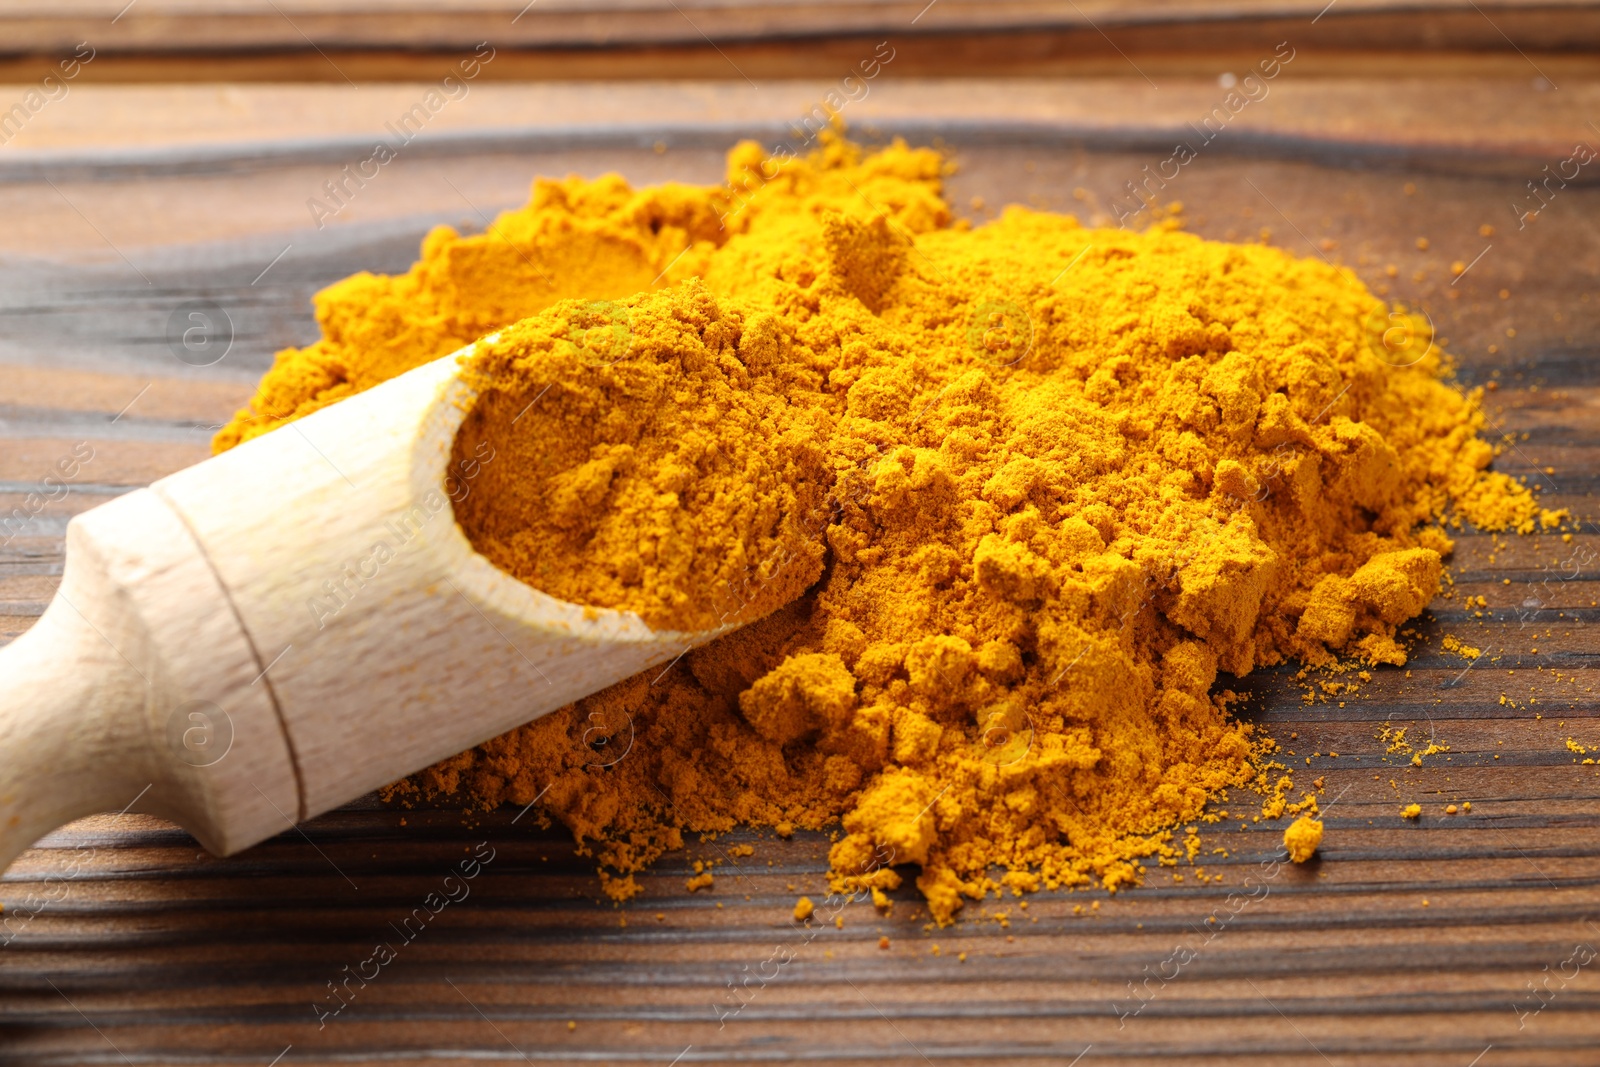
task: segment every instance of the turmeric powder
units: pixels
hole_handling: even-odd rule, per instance
[[[1307,815],[1302,815],[1287,827],[1284,834],[1284,845],[1293,863],[1302,864],[1310,860],[1321,843],[1324,828],[1322,822]]]
[[[806,518],[821,526],[830,474],[822,450],[831,420],[818,400],[823,371],[779,360],[774,316],[724,314],[699,285],[604,305],[568,302],[502,331],[495,341],[479,345],[469,373],[483,391],[456,439],[457,461],[488,440],[499,460],[481,468],[479,487],[456,506],[456,517],[482,555],[523,581],[570,602],[632,610],[657,629],[708,630],[766,614],[800,596],[821,575],[824,552],[820,539],[806,533]],[[576,346],[568,335],[572,318],[597,313],[606,317],[604,350]]]
[[[535,182],[531,201],[474,237],[436,228],[405,276],[356,275],[317,295],[321,341],[281,353],[251,405],[217,436],[220,450],[499,330],[469,361],[482,398],[456,441],[461,450],[487,439],[510,454],[456,513],[473,545],[510,574],[562,598],[636,611],[658,629],[744,628],[400,782],[400,796],[464,796],[482,805],[539,803],[604,865],[627,875],[695,833],[749,825],[844,828],[830,855],[835,889],[893,890],[907,863],[937,920],[990,891],[1138,883],[1144,858],[1191,856],[1199,841],[1172,833],[1231,786],[1274,793],[1264,738],[1228,714],[1217,678],[1284,661],[1405,663],[1396,630],[1434,597],[1451,543],[1441,520],[1526,530],[1561,522],[1516,481],[1493,471],[1476,397],[1453,390],[1437,346],[1406,367],[1386,357],[1367,323],[1389,311],[1348,271],[1270,248],[1206,242],[1166,223],[1141,233],[1085,228],[1072,217],[1013,208],[981,228],[954,219],[942,194],[943,158],[898,142],[871,155],[834,135],[811,158],[770,159],[752,142],[733,148],[724,186],[632,189],[619,177]],[[596,721],[634,737],[628,757],[599,770],[588,745]],[[618,899],[638,891],[632,877],[605,878]]]

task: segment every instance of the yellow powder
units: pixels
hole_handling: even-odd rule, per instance
[[[473,544],[512,575],[563,598],[639,611],[652,625],[683,630],[754,619],[660,672],[647,672],[422,772],[397,793],[540,806],[606,866],[631,873],[694,833],[744,824],[844,828],[830,855],[835,889],[894,889],[909,863],[936,919],[1005,884],[1014,890],[1137,883],[1146,857],[1193,858],[1199,838],[1172,836],[1224,788],[1249,786],[1287,806],[1269,743],[1229,716],[1216,678],[1283,661],[1404,663],[1396,631],[1438,592],[1449,514],[1496,530],[1557,524],[1517,482],[1485,470],[1493,455],[1475,399],[1448,386],[1437,350],[1413,366],[1393,367],[1368,324],[1388,311],[1350,272],[1269,248],[1207,242],[1165,225],[1144,233],[1086,229],[1072,218],[1013,208],[982,228],[951,221],[938,154],[897,144],[871,156],[832,138],[813,158],[775,162],[747,143],[730,153],[728,185],[631,190],[619,177],[536,183],[530,205],[502,215],[486,237],[435,230],[406,276],[356,276],[318,295],[323,341],[281,354],[253,403],[217,439],[221,449],[501,328],[471,359],[483,396],[457,443],[467,453],[484,440],[504,452],[457,514]],[[589,746],[595,721],[632,732],[628,757],[601,769]],[[638,890],[632,878],[606,880],[619,899]]]
[[[821,448],[831,426],[818,397],[825,370],[780,358],[778,325],[771,315],[725,313],[698,282],[678,290],[599,305],[565,302],[502,332],[495,343],[479,346],[469,375],[484,391],[455,441],[456,463],[465,464],[487,440],[497,461],[482,466],[476,488],[454,510],[480,552],[502,569],[547,592],[571,602],[632,610],[658,629],[704,630],[768,613],[801,595],[821,574],[828,470]],[[604,317],[599,345],[574,343],[574,322],[584,316]]]
[[[1291,860],[1296,863],[1305,863],[1314,855],[1322,839],[1324,827],[1320,821],[1303,814],[1286,828],[1283,840]]]
[[[803,922],[809,919],[814,913],[814,903],[809,897],[801,896],[797,901],[793,909],[793,919],[798,922]]]

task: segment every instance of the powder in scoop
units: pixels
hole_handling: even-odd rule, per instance
[[[727,312],[696,282],[677,290],[604,303],[566,302],[511,327],[477,349],[469,376],[483,391],[454,443],[460,461],[488,440],[506,459],[482,469],[480,489],[456,506],[456,517],[480,552],[509,574],[566,601],[635,611],[655,629],[707,630],[761,616],[799,597],[821,575],[827,487],[833,480],[822,449],[832,423],[820,393],[827,369],[784,357],[781,334],[772,315]]]
[[[951,221],[937,154],[897,144],[871,156],[835,139],[809,160],[771,161],[750,143],[732,151],[726,187],[631,190],[619,178],[538,183],[532,202],[474,238],[436,230],[409,275],[350,279],[319,296],[323,341],[281,354],[255,403],[218,437],[220,448],[528,316],[471,360],[485,394],[457,446],[487,439],[512,457],[457,515],[473,544],[512,575],[561,597],[639,611],[653,626],[691,630],[725,618],[756,620],[658,672],[638,676],[423,772],[397,792],[540,805],[607,866],[606,889],[621,898],[638,888],[627,875],[694,832],[746,824],[844,827],[830,857],[837,889],[894,888],[909,867],[938,920],[1004,883],[1014,889],[1137,882],[1145,857],[1192,858],[1199,839],[1172,834],[1226,789],[1250,786],[1269,796],[1268,814],[1290,810],[1266,740],[1228,715],[1216,678],[1293,658],[1326,666],[1342,655],[1403,664],[1396,630],[1439,591],[1447,512],[1492,529],[1556,524],[1522,486],[1492,471],[1477,404],[1445,384],[1439,351],[1395,367],[1368,324],[1389,311],[1348,271],[1265,247],[1209,243],[1165,225],[1144,233],[1086,229],[1070,217],[1013,209],[982,228]],[[583,740],[597,720],[630,733],[629,757],[600,771]],[[619,314],[633,335],[620,355],[612,339]]]

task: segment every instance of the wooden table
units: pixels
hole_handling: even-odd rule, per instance
[[[1168,189],[1201,235],[1271,242],[1349,265],[1377,290],[1428,310],[1469,384],[1494,383],[1489,410],[1509,444],[1497,465],[1540,482],[1548,502],[1593,515],[1600,457],[1600,160],[1549,193],[1540,218],[1521,227],[1511,205],[1580,141],[1600,148],[1600,67],[1588,53],[1600,26],[1594,6],[1441,4],[1400,17],[1383,5],[1231,7],[1014,4],[986,38],[976,6],[945,0],[914,26],[910,7],[805,5],[681,5],[722,43],[664,29],[673,5],[641,4],[643,23],[612,13],[609,53],[574,28],[573,4],[543,6],[476,85],[322,230],[304,202],[474,40],[516,12],[483,2],[406,53],[381,13],[338,20],[286,1],[281,26],[243,0],[185,24],[172,4],[146,0],[114,28],[94,5],[16,5],[0,21],[38,46],[9,62],[5,104],[98,12],[110,44],[0,151],[0,510],[18,520],[0,539],[0,632],[13,637],[37,618],[60,576],[63,527],[70,515],[194,461],[279,348],[314,338],[309,294],[355,269],[404,270],[430,223],[480,228],[489,213],[521,202],[532,175],[618,170],[634,181],[715,181],[734,135],[777,137],[821,95],[861,41],[894,38],[902,52],[846,118],[865,136],[940,140],[960,164],[949,195],[977,220],[1010,201],[1106,217],[1119,190],[1222,98],[1219,81],[1292,40],[1297,58]],[[641,878],[646,894],[621,909],[601,900],[593,868],[563,835],[492,816],[355,804],[226,861],[202,855],[186,833],[138,813],[100,815],[54,833],[0,879],[0,1063],[539,1063],[858,1062],[1577,1064],[1600,1061],[1600,769],[1567,745],[1597,746],[1600,529],[1586,523],[1574,540],[1461,533],[1451,568],[1456,596],[1432,605],[1409,673],[1385,669],[1355,699],[1304,704],[1282,670],[1257,673],[1246,710],[1324,781],[1327,834],[1319,860],[1303,868],[1274,867],[1282,825],[1224,823],[1205,837],[1215,884],[1152,870],[1144,888],[973,904],[957,927],[931,930],[909,886],[888,916],[852,902],[842,928],[798,928],[788,914],[798,893],[822,894],[827,838],[742,832],[671,855]],[[168,335],[190,300],[214,302],[233,337],[223,359],[202,368],[178,360]],[[395,927],[479,847],[493,856],[461,899],[402,945]],[[329,992],[386,940],[398,956],[335,1017]],[[28,498],[57,458],[85,444],[94,454],[62,500]],[[1450,747],[1416,767],[1378,738],[1386,723]],[[684,892],[693,859],[727,858],[712,895]],[[1440,647],[1446,633],[1485,650],[1473,667]],[[1267,890],[1237,912],[1223,903],[1250,876]]]

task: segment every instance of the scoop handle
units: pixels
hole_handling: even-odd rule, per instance
[[[137,760],[126,758],[144,740],[141,719],[146,688],[139,677],[72,606],[64,589],[32,628],[0,651],[0,869],[7,865],[44,834],[76,818],[129,805],[144,788]]]
[[[136,810],[166,817],[188,829],[206,848],[222,854],[288,828],[301,807],[293,762],[260,666],[217,578],[179,516],[150,490],[136,490],[69,522],[62,585],[35,626],[0,650],[0,870],[51,830],[71,820],[104,811]]]

